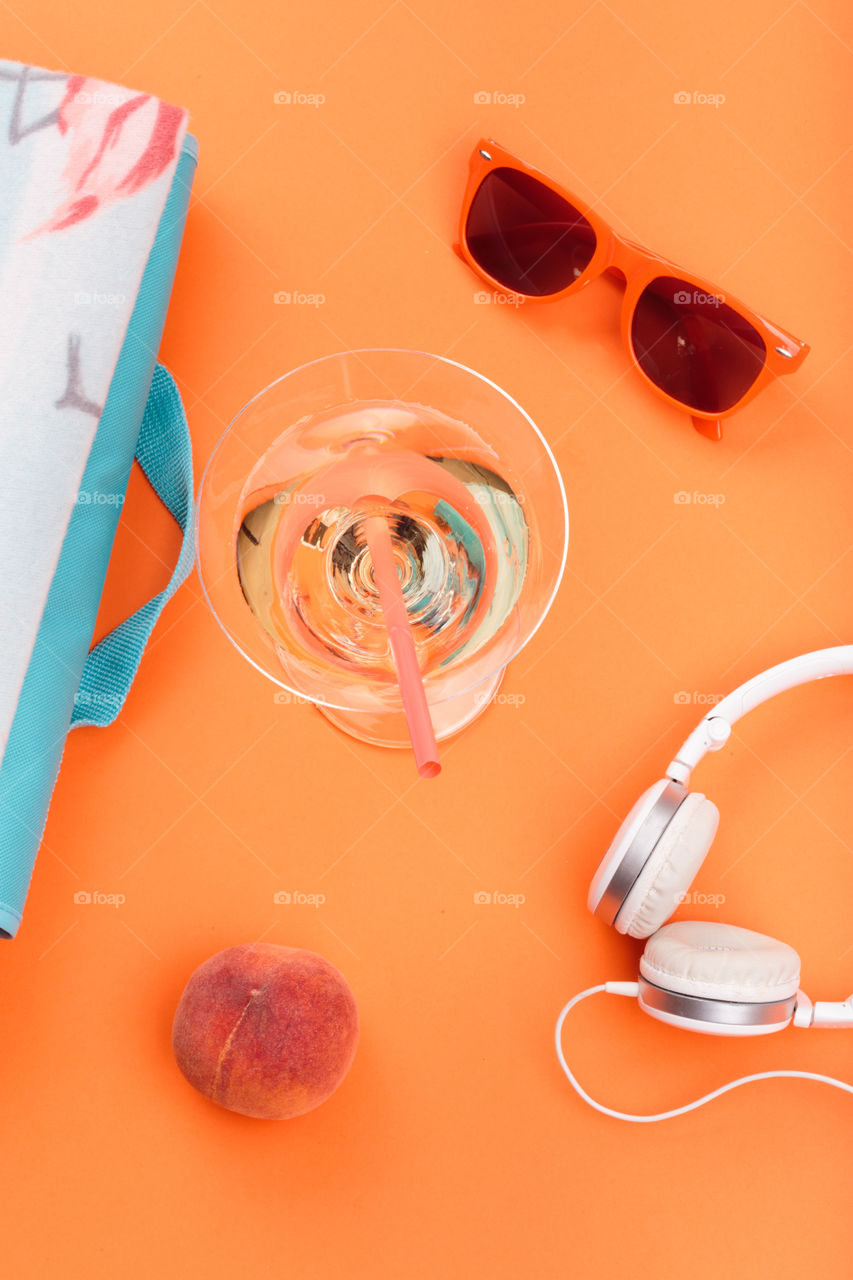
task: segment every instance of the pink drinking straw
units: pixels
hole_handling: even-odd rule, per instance
[[[365,522],[365,536],[373,564],[375,581],[393,656],[409,733],[419,775],[424,778],[435,778],[441,771],[436,741],[415,646],[396,566],[388,523],[383,516],[369,516]]]
[[[417,489],[433,492],[461,512],[481,539],[488,578],[495,580],[496,547],[482,509],[462,483],[428,458],[398,448],[381,453],[374,448],[363,448],[321,469],[300,490],[304,497],[315,496],[325,507],[345,506],[354,510],[396,500],[401,494]],[[437,746],[414,641],[394,559],[392,542],[386,518],[372,515],[365,520],[366,539],[374,566],[376,586],[390,643],[409,733],[419,774],[425,778],[437,777],[441,770]],[[302,531],[300,513],[305,509],[295,504],[285,508],[273,549],[273,575],[281,596]],[[472,626],[489,606],[488,599],[480,600],[471,621]]]

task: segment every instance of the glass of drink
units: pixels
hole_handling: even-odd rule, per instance
[[[402,747],[410,741],[399,676],[377,578],[377,528],[394,563],[435,738],[441,740],[463,728],[485,709],[498,690],[505,668],[536,632],[549,610],[563,574],[568,542],[568,513],[562,480],[548,445],[524,409],[490,380],[451,360],[416,351],[377,349],[337,353],[305,364],[275,381],[246,404],[216,445],[201,483],[197,514],[197,563],[206,600],[229,639],[251,664],[293,697],[311,700],[336,726],[371,744]]]

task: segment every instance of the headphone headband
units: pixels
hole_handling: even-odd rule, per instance
[[[687,786],[692,771],[709,751],[719,750],[727,742],[734,724],[753,709],[777,695],[800,685],[831,676],[853,675],[853,645],[842,645],[811,652],[785,661],[757,675],[736,689],[709,710],[681,747],[665,772],[668,778]]]

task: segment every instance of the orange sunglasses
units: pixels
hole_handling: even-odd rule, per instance
[[[701,278],[617,234],[591,207],[490,140],[482,139],[472,155],[461,215],[459,256],[492,286],[532,300],[555,301],[581,290],[606,271],[626,283],[621,322],[622,338],[639,372],[662,398],[688,411],[698,431],[712,439],[721,439],[721,421],[752,399],[771,378],[797,370],[810,347]]]

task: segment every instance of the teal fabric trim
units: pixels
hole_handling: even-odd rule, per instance
[[[0,936],[13,937],[18,930],[47,814],[88,653],[120,509],[119,501],[76,505],[68,528],[0,768]],[[195,139],[186,139],[158,229],[81,484],[81,494],[124,495],[150,389],[176,265],[195,167]],[[112,720],[118,708],[109,690],[103,706]],[[180,509],[174,491],[170,491],[173,512]]]
[[[120,712],[137,671],[144,649],[165,604],[188,575],[193,563],[192,513],[193,507],[192,455],[188,428],[178,389],[168,371],[158,364],[155,370],[136,449],[136,457],[156,493],[182,529],[183,539],[178,561],[167,587],[101,640],[88,654],[74,703],[71,728],[85,725],[104,726],[112,723]]]

